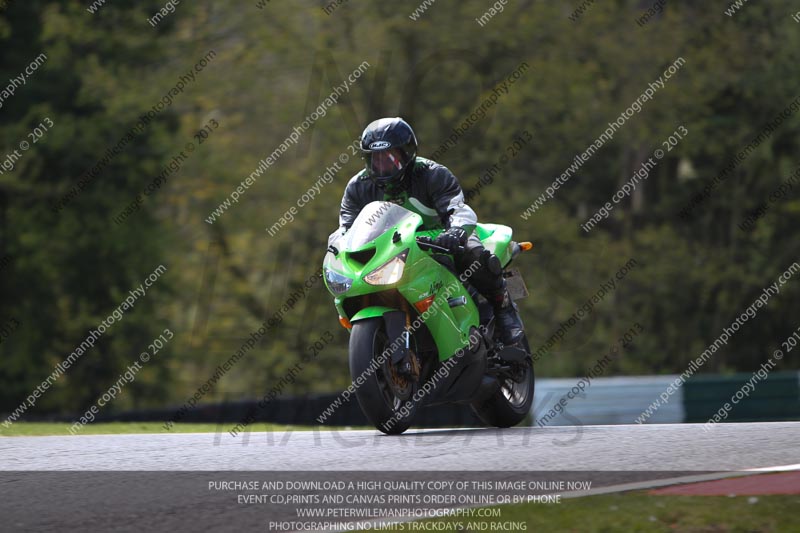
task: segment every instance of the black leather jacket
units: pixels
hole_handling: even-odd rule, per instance
[[[343,233],[348,230],[363,207],[373,201],[393,201],[421,215],[427,229],[439,227],[445,229],[455,226],[463,227],[470,234],[477,223],[477,217],[474,211],[464,203],[464,195],[458,180],[449,169],[433,161],[421,157],[417,157],[407,176],[405,190],[395,194],[390,194],[376,185],[363,170],[351,178],[345,189],[341,204],[339,220],[340,228],[332,236]]]

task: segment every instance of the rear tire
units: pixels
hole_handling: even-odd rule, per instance
[[[498,378],[500,386],[494,393],[485,400],[471,404],[472,410],[485,425],[504,428],[513,426],[523,421],[529,413],[533,401],[535,386],[535,376],[527,338],[523,336],[522,343],[529,356],[521,363],[515,380],[509,377],[504,379]]]
[[[377,360],[389,345],[384,323],[382,318],[370,318],[353,323],[349,346],[349,363],[351,376],[355,387],[355,394],[362,411],[370,422],[380,431],[387,434],[401,434],[410,426],[417,406],[411,399],[416,389],[416,384],[405,379],[405,387],[392,377],[391,359],[373,366],[373,361]],[[359,386],[356,382],[360,377],[363,383]]]

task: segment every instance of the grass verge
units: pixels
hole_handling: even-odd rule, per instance
[[[459,531],[465,533],[475,533],[483,531],[531,531],[597,533],[626,532],[689,533],[776,533],[800,531],[800,495],[744,496],[655,496],[642,491],[561,500],[555,504],[527,504],[507,505],[484,509],[500,510],[500,515],[491,518],[475,517],[444,518],[374,530],[379,531]]]

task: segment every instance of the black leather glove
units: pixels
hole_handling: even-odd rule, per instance
[[[435,240],[434,244],[450,250],[451,253],[455,252],[459,246],[463,246],[466,244],[468,236],[467,232],[462,227],[452,227],[441,233]]]

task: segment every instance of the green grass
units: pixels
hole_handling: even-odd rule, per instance
[[[234,424],[226,424],[222,425],[207,423],[177,423],[172,426],[171,431],[165,430],[162,422],[113,422],[109,423],[102,423],[88,424],[74,435],[115,434],[157,434],[180,433],[206,433],[227,432]],[[68,430],[71,424],[66,422],[17,422],[7,428],[0,424],[0,436],[8,437],[23,436],[71,436]],[[298,426],[260,423],[252,425],[251,430],[255,432],[268,431],[308,431],[318,429],[324,430],[361,429],[367,428],[349,428],[321,426]]]
[[[529,532],[610,533],[614,532],[703,533],[769,533],[800,532],[800,495],[756,496],[754,501],[747,496],[728,497],[720,496],[654,496],[641,491],[561,500],[559,504],[523,504],[499,506],[501,517],[485,518],[446,518],[427,521],[453,523],[452,529],[442,530],[469,533],[497,530],[518,531],[522,530],[501,527],[510,523],[520,523]],[[409,526],[399,526],[374,531],[410,531]],[[486,524],[485,528],[475,524]]]

